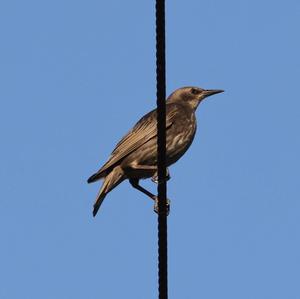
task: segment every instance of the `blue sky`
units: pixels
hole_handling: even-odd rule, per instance
[[[150,201],[125,182],[109,194],[96,218],[92,218],[92,205],[100,184],[86,185],[86,179],[104,163],[116,143],[140,117],[155,106],[155,66],[154,1],[23,1],[13,0],[0,3],[0,82],[1,183],[0,194],[0,299],[6,299],[153,298],[157,298],[157,219]],[[167,94],[180,86],[193,85],[209,88],[226,89],[225,93],[210,98],[198,108],[198,131],[192,147],[182,159],[170,169],[172,178],[168,184],[168,195],[172,202],[169,224],[169,280],[170,298],[287,299],[300,299],[300,243],[299,138],[300,116],[299,85],[300,71],[299,53],[300,1],[221,0],[207,1],[167,1]],[[155,192],[154,183],[144,181],[144,185]]]

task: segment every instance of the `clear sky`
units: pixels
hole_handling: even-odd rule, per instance
[[[153,212],[153,203],[125,182],[107,196],[96,219],[92,217],[92,206],[100,184],[87,185],[86,179],[104,163],[116,143],[140,117],[155,106],[155,66],[154,1],[67,1],[9,0],[0,3],[0,101],[1,164],[0,171],[0,299],[112,299],[117,298],[148,299],[157,297],[157,216]],[[172,178],[168,184],[168,195],[172,202],[169,224],[169,281],[170,299],[204,299],[300,299],[300,184],[299,180],[300,78],[300,4],[299,0],[275,1],[248,0],[167,1],[167,94],[179,87],[190,85],[227,90],[202,103],[197,111],[198,131],[192,147],[182,159],[170,169]],[[144,185],[155,192],[155,184],[144,181]]]

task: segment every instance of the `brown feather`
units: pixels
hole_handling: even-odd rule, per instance
[[[88,180],[89,183],[94,182],[104,177],[109,169],[117,164],[124,158],[151,139],[157,136],[157,129],[156,110],[153,110],[140,119],[136,124],[121,140],[116,146],[111,155],[109,159],[102,167],[99,171],[91,176]],[[167,105],[167,109],[172,111],[167,114],[166,125],[166,130],[171,126],[173,122],[173,118],[176,113],[176,110],[172,109],[174,107],[168,107],[174,105]]]

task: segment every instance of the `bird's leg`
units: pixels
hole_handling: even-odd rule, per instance
[[[141,186],[139,184],[139,179],[138,179],[133,178],[129,179],[130,184],[136,189],[140,191],[149,197],[153,200],[155,201],[154,210],[157,214],[158,212],[158,197],[153,194]],[[167,215],[169,214],[170,208],[170,201],[171,200],[167,199]]]
[[[131,178],[132,179],[129,179],[130,184],[136,189],[140,191],[149,197],[153,200],[155,201],[157,200],[157,196],[156,196],[141,186],[139,184],[139,179],[135,179]]]
[[[152,176],[151,180],[155,183],[157,184],[158,182],[158,175],[157,170],[153,176]],[[170,174],[169,169],[167,167],[166,172],[166,178],[165,178],[167,182],[171,177],[170,176]]]

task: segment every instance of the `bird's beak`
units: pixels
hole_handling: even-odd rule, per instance
[[[216,94],[224,92],[224,90],[217,90],[219,89],[213,90],[214,89],[210,90],[204,90],[204,96],[206,97]]]

